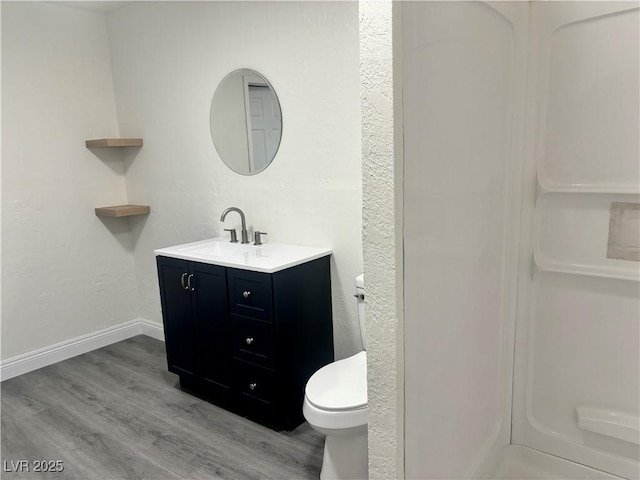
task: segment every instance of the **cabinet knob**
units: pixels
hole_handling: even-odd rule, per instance
[[[249,386],[250,390],[254,391],[257,387],[257,383],[250,383]]]
[[[242,294],[244,298],[248,298],[251,294],[251,292],[249,291],[244,291],[243,294]]]
[[[246,340],[245,339],[247,345],[251,345],[254,341],[254,338],[252,337],[247,337]]]

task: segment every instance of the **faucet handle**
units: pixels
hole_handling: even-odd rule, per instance
[[[236,230],[234,229],[224,229],[224,231],[226,231],[230,232],[230,242],[232,243],[236,243],[238,242]]]
[[[267,235],[267,233],[265,232],[255,231],[254,234],[254,245],[262,245],[261,236],[262,235]]]

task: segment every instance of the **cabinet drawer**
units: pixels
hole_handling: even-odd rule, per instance
[[[257,319],[271,321],[272,309],[272,298],[271,277],[269,274],[233,269],[228,269],[228,277],[229,305],[231,313]]]
[[[268,367],[273,367],[273,328],[272,324],[260,321],[232,315],[233,349],[233,353],[234,357]]]
[[[273,371],[254,365],[249,364],[240,360],[235,360],[235,375],[236,389],[245,400],[250,400],[257,401],[261,403],[272,404],[274,397],[274,375]]]

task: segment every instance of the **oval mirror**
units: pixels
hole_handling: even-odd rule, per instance
[[[252,69],[239,69],[228,74],[219,84],[213,96],[210,114],[210,125],[212,138],[217,152],[226,165],[235,172],[245,175],[254,175],[266,169],[275,157],[280,144],[282,128],[282,119],[280,105],[274,89],[264,76]]]

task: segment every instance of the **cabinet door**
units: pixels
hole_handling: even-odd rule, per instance
[[[195,320],[192,314],[191,303],[191,291],[186,289],[188,276],[188,262],[181,260],[163,257],[157,257],[161,300],[163,316],[165,337],[165,343],[167,354],[168,370],[183,377],[194,378],[196,367],[195,343],[197,338]]]
[[[230,382],[231,356],[231,335],[228,316],[226,274],[225,268],[217,266],[198,263],[190,263],[190,272],[193,276],[191,284],[193,289],[192,302],[194,315],[196,319],[198,334],[197,340],[198,364],[198,374],[210,388],[220,391],[228,391]]]

